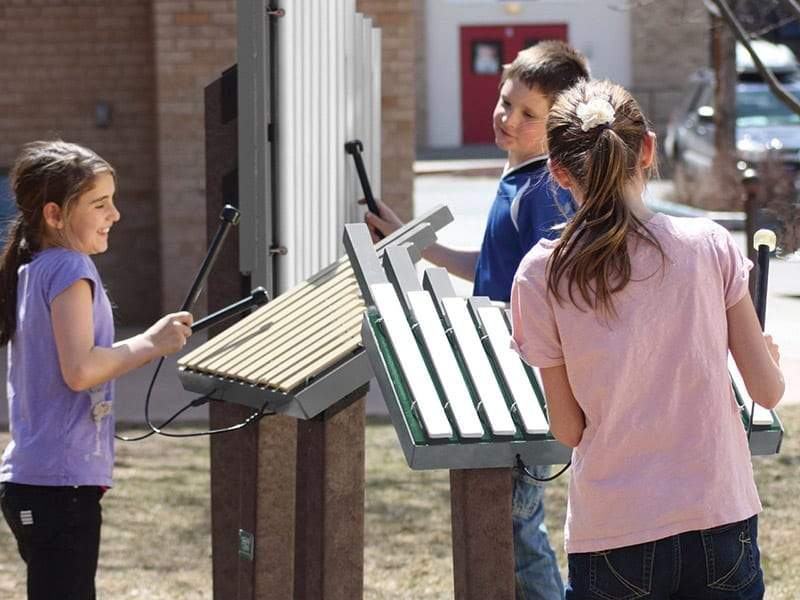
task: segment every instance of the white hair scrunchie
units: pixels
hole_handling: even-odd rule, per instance
[[[577,108],[577,115],[582,123],[581,127],[582,131],[586,132],[600,125],[613,123],[615,116],[615,111],[612,105],[608,101],[602,98],[596,97],[585,103],[579,104]]]

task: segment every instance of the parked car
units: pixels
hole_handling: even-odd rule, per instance
[[[737,46],[736,120],[736,142],[739,159],[737,167],[744,177],[757,176],[759,163],[771,152],[776,153],[795,177],[795,185],[800,190],[800,117],[774,95],[755,68],[751,58],[742,46]],[[678,197],[684,199],[691,197],[692,188],[708,176],[715,152],[714,135],[714,76],[710,70],[701,70],[692,77],[686,95],[671,117],[665,138],[665,153],[673,168],[673,176]],[[756,40],[754,46],[759,55],[791,94],[800,98],[800,65],[789,47]]]

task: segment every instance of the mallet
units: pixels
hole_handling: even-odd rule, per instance
[[[364,165],[361,153],[363,150],[363,143],[359,140],[354,140],[345,143],[345,151],[353,157],[356,169],[369,211],[378,216],[380,216],[379,210],[374,198],[373,194]],[[384,236],[379,230],[376,233],[381,240]]]
[[[763,330],[765,326],[766,305],[769,270],[769,254],[775,250],[777,242],[776,236],[774,232],[768,229],[760,229],[754,234],[753,241],[753,245],[758,254],[757,258],[758,268],[755,290],[755,306],[759,321]]]
[[[776,247],[777,241],[775,233],[768,229],[760,229],[753,235],[753,245],[757,252],[757,257],[758,269],[755,290],[755,307],[759,322],[763,332],[765,326],[766,306],[769,270],[769,258],[770,252],[774,251]],[[748,423],[747,436],[748,440],[750,439],[755,409],[755,401],[753,401],[750,411],[750,417]]]
[[[213,266],[221,249],[222,244],[229,231],[230,227],[238,225],[240,218],[240,212],[234,207],[230,205],[225,205],[220,213],[219,218],[221,222],[198,272],[195,278],[188,294],[181,307],[181,311],[189,311],[197,300],[202,290],[209,272]]]
[[[195,322],[191,327],[193,333],[200,331],[241,313],[254,306],[261,306],[267,303],[269,299],[267,292],[263,287],[257,287],[251,291],[250,296],[246,297],[241,300],[222,309]]]

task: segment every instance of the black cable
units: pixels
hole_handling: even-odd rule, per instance
[[[520,454],[516,454],[516,466],[515,468],[523,472],[524,474],[538,482],[550,482],[561,476],[571,465],[571,460],[558,472],[556,474],[546,478],[539,478],[532,474],[522,460]]]
[[[239,430],[261,420],[265,417],[276,413],[265,411],[269,398],[265,400],[260,409],[238,424],[225,428],[188,433],[171,433],[164,431],[164,428],[177,418],[181,414],[190,408],[201,406],[211,400],[213,391],[203,396],[196,398],[180,409],[167,420],[159,426],[154,425],[150,417],[149,410],[151,396],[157,378],[164,361],[162,356],[159,360],[148,387],[145,400],[145,420],[150,431],[140,436],[129,438],[115,434],[115,438],[121,441],[128,442],[140,441],[156,434],[168,437],[181,438],[220,434]]]
[[[202,406],[212,399],[210,394],[205,395],[194,399],[180,409],[159,426],[159,429],[162,429],[168,425],[189,408]],[[115,439],[126,442],[134,442],[143,440],[157,433],[151,429],[150,431],[142,435],[130,438],[115,434]]]
[[[163,427],[156,427],[153,423],[150,417],[149,412],[150,399],[154,385],[164,360],[161,356],[149,385],[145,401],[145,417],[146,423],[150,429],[150,434],[156,433],[166,437],[180,438],[197,437],[208,435],[212,435],[230,432],[241,429],[261,420],[265,416],[269,416],[273,412],[265,412],[268,399],[264,401],[260,409],[238,424],[225,428],[188,433],[171,433],[163,431]]]

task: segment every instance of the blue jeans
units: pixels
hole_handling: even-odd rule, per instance
[[[706,530],[693,531],[642,544],[604,551],[569,555],[569,581],[566,592],[566,600],[642,600],[761,600],[765,594],[757,539],[757,515],[745,520]]]
[[[544,519],[543,493],[545,484],[534,480],[515,470],[512,509],[512,514],[515,560],[515,584],[517,600],[562,600],[564,595],[563,585],[554,552],[550,545]],[[537,478],[546,478],[551,470],[548,466],[528,467]]]

